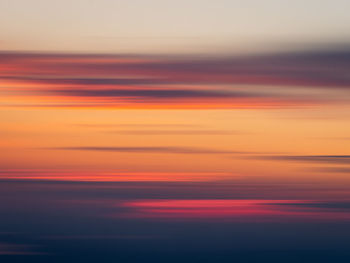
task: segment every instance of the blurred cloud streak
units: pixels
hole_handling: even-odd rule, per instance
[[[349,101],[350,78],[348,73],[350,69],[350,48],[335,49],[302,51],[253,55],[208,55],[204,57],[193,55],[186,55],[175,57],[171,55],[152,55],[70,54],[4,52],[0,53],[0,79],[3,93],[7,96],[21,98],[21,103],[52,100],[63,104],[80,106],[78,104],[95,106],[136,108],[144,106],[162,108],[192,108],[277,107],[287,107],[295,105],[311,105]]]

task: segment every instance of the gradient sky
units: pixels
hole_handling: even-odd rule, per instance
[[[38,1],[0,0],[0,262],[299,262],[349,262],[350,256],[347,246],[350,240],[350,22],[348,1],[286,1],[282,0],[250,1],[87,1]]]
[[[350,38],[350,19],[348,15],[348,1],[342,0],[333,1],[329,0],[290,1],[284,0],[250,1],[220,0],[213,5],[213,1],[193,0],[166,1],[156,0],[147,1],[77,0],[48,1],[42,0],[27,1],[15,0],[1,0],[0,5],[0,22],[1,28],[0,48],[15,50],[52,50],[112,52],[173,52],[221,52],[221,49],[227,49],[233,52],[252,51],[256,49],[280,49],[282,45],[298,45],[341,42],[348,42]]]

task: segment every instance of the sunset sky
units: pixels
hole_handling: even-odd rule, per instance
[[[52,1],[0,0],[0,262],[310,262],[349,262],[350,254],[347,248],[350,238],[350,30],[349,2],[345,0],[291,1],[281,0],[159,1],[66,0]]]

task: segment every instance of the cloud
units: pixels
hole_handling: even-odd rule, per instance
[[[78,126],[88,128],[94,128],[107,133],[117,134],[134,135],[175,135],[173,134],[182,135],[223,135],[244,134],[240,131],[230,130],[222,130],[208,129],[200,125],[192,124],[182,124],[178,123],[170,124],[137,124],[76,124]],[[142,127],[144,129],[138,129]]]
[[[70,96],[83,97],[107,97],[109,98],[113,97],[120,98],[138,98],[149,99],[147,98],[156,99],[170,99],[193,98],[235,98],[258,97],[263,96],[258,94],[252,94],[245,92],[241,92],[218,90],[205,90],[183,89],[139,89],[137,90],[127,89],[70,89],[68,90],[54,90],[55,93],[59,93]]]
[[[311,169],[312,171],[328,173],[341,173],[350,174],[350,167],[320,167],[316,168],[313,168]]]
[[[34,53],[7,52],[0,53],[0,79],[6,83],[6,91],[13,96],[35,94],[39,94],[51,97],[59,97],[62,103],[55,103],[61,106],[65,103],[78,104],[84,102],[93,106],[104,105],[108,107],[121,106],[111,102],[126,103],[126,107],[136,107],[140,104],[156,105],[165,108],[171,101],[184,107],[199,108],[230,108],[244,105],[248,107],[288,106],[331,102],[348,100],[350,87],[350,47],[341,49],[337,48],[321,50],[278,53],[255,55],[235,56],[231,54],[202,56],[188,55],[179,56],[163,55],[80,54]]]
[[[159,153],[182,154],[243,154],[248,152],[233,151],[217,150],[199,148],[181,147],[111,147],[89,146],[82,146],[78,147],[58,147],[44,148],[42,149],[58,150],[62,150],[85,151],[108,152],[121,152],[142,153]]]
[[[25,191],[21,193],[26,197],[30,193],[37,195],[39,190],[43,193],[39,196],[52,197],[60,197],[63,193],[66,200],[70,200],[82,198],[90,200],[95,199],[99,200],[104,199],[110,200],[117,199],[200,199],[204,200],[211,199],[249,199],[294,200],[296,196],[301,199],[309,200],[313,199],[322,200],[326,195],[329,200],[345,200],[348,196],[348,187],[343,184],[332,184],[325,187],[319,184],[301,183],[279,180],[272,182],[267,179],[263,179],[259,176],[230,173],[223,173],[219,171],[203,173],[199,172],[161,173],[157,172],[139,173],[128,173],[112,170],[107,172],[87,170],[40,170],[25,169],[21,170],[9,171],[4,170],[0,175],[0,185],[3,197],[0,201],[0,205],[8,205],[10,200],[18,197],[13,195],[13,187],[20,185]]]
[[[75,86],[73,85],[94,86],[117,86],[132,85],[165,84],[170,83],[165,80],[148,78],[106,78],[102,77],[88,78],[89,77],[83,78],[69,78],[65,77],[57,78],[44,77],[46,78],[34,77],[3,77],[1,78],[7,80],[22,81],[32,83],[44,84],[59,85],[65,84]]]
[[[328,163],[330,163],[350,164],[350,155],[275,155],[271,156],[258,156],[253,158],[255,158],[269,160],[289,161],[306,162]]]
[[[237,134],[239,133],[234,131],[214,130],[121,130],[117,131],[110,131],[110,133],[120,134],[131,135],[228,135]]]
[[[78,126],[90,128],[195,128],[202,127],[201,125],[193,124],[181,124],[183,123],[166,124],[160,123],[162,124],[156,123],[139,124],[137,123],[122,123],[118,124],[75,124]]]
[[[162,236],[158,235],[59,235],[57,236],[46,236],[43,238],[47,239],[52,240],[50,239],[57,240],[70,240],[68,239],[75,240],[111,240],[109,239],[116,240],[136,240],[141,239],[139,240],[148,239],[155,239],[162,238]]]
[[[12,75],[12,77],[28,81],[53,83],[93,85],[146,84],[153,84],[159,82],[174,83],[210,83],[243,84],[319,86],[329,87],[334,86],[349,88],[350,80],[347,73],[350,67],[350,48],[334,49],[256,55],[252,56],[235,56],[228,54],[224,56],[209,56],[205,58],[188,55],[175,58],[170,55],[156,56],[134,55],[121,55],[71,54],[49,54],[11,53],[0,53],[0,57],[4,64],[11,62],[22,64],[27,63],[37,65],[40,75],[36,77],[23,74]],[[87,72],[84,77],[61,77],[68,73],[72,71]],[[130,73],[138,78],[100,77],[112,74],[119,76],[125,73]],[[48,74],[44,71],[40,72],[44,66],[58,70],[54,76]],[[97,78],[90,75],[92,72],[101,76]],[[24,68],[25,71],[36,71],[32,68]]]
[[[0,243],[0,256],[7,255],[14,255],[12,256],[19,255],[41,255],[44,253],[41,253],[33,251],[33,245],[20,244],[6,243]]]
[[[183,199],[155,199],[153,200],[144,200],[128,201],[123,204],[130,209],[123,213],[128,217],[175,220],[179,219],[186,220],[200,219],[207,220],[219,219],[238,220],[246,222],[255,219],[273,221],[278,221],[284,218],[295,219],[312,219],[333,220],[338,216],[344,220],[348,220],[350,216],[350,203],[340,203],[332,202],[324,203],[316,201],[298,200],[271,200],[261,199],[257,200],[251,199],[243,200],[245,199],[215,199],[199,200],[191,199],[187,200]]]
[[[350,214],[350,202],[344,202],[342,201],[338,202],[334,202],[326,201],[328,202],[319,201],[315,201],[313,202],[284,202],[277,204],[280,205],[305,208],[315,208],[325,210],[330,210],[333,212],[349,212]]]

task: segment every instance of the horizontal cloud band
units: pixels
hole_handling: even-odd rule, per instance
[[[0,78],[2,89],[7,96],[20,97],[23,105],[23,98],[32,95],[29,101],[33,103],[33,97],[44,97],[45,101],[54,100],[56,104],[79,105],[83,104],[87,105],[137,107],[141,104],[145,107],[155,105],[160,108],[169,106],[173,107],[214,108],[283,106],[310,104],[349,100],[350,77],[348,73],[350,69],[350,48],[315,51],[245,56],[233,56],[229,54],[225,56],[208,56],[204,58],[189,55],[176,58],[169,55],[112,55],[78,54],[0,53]]]

